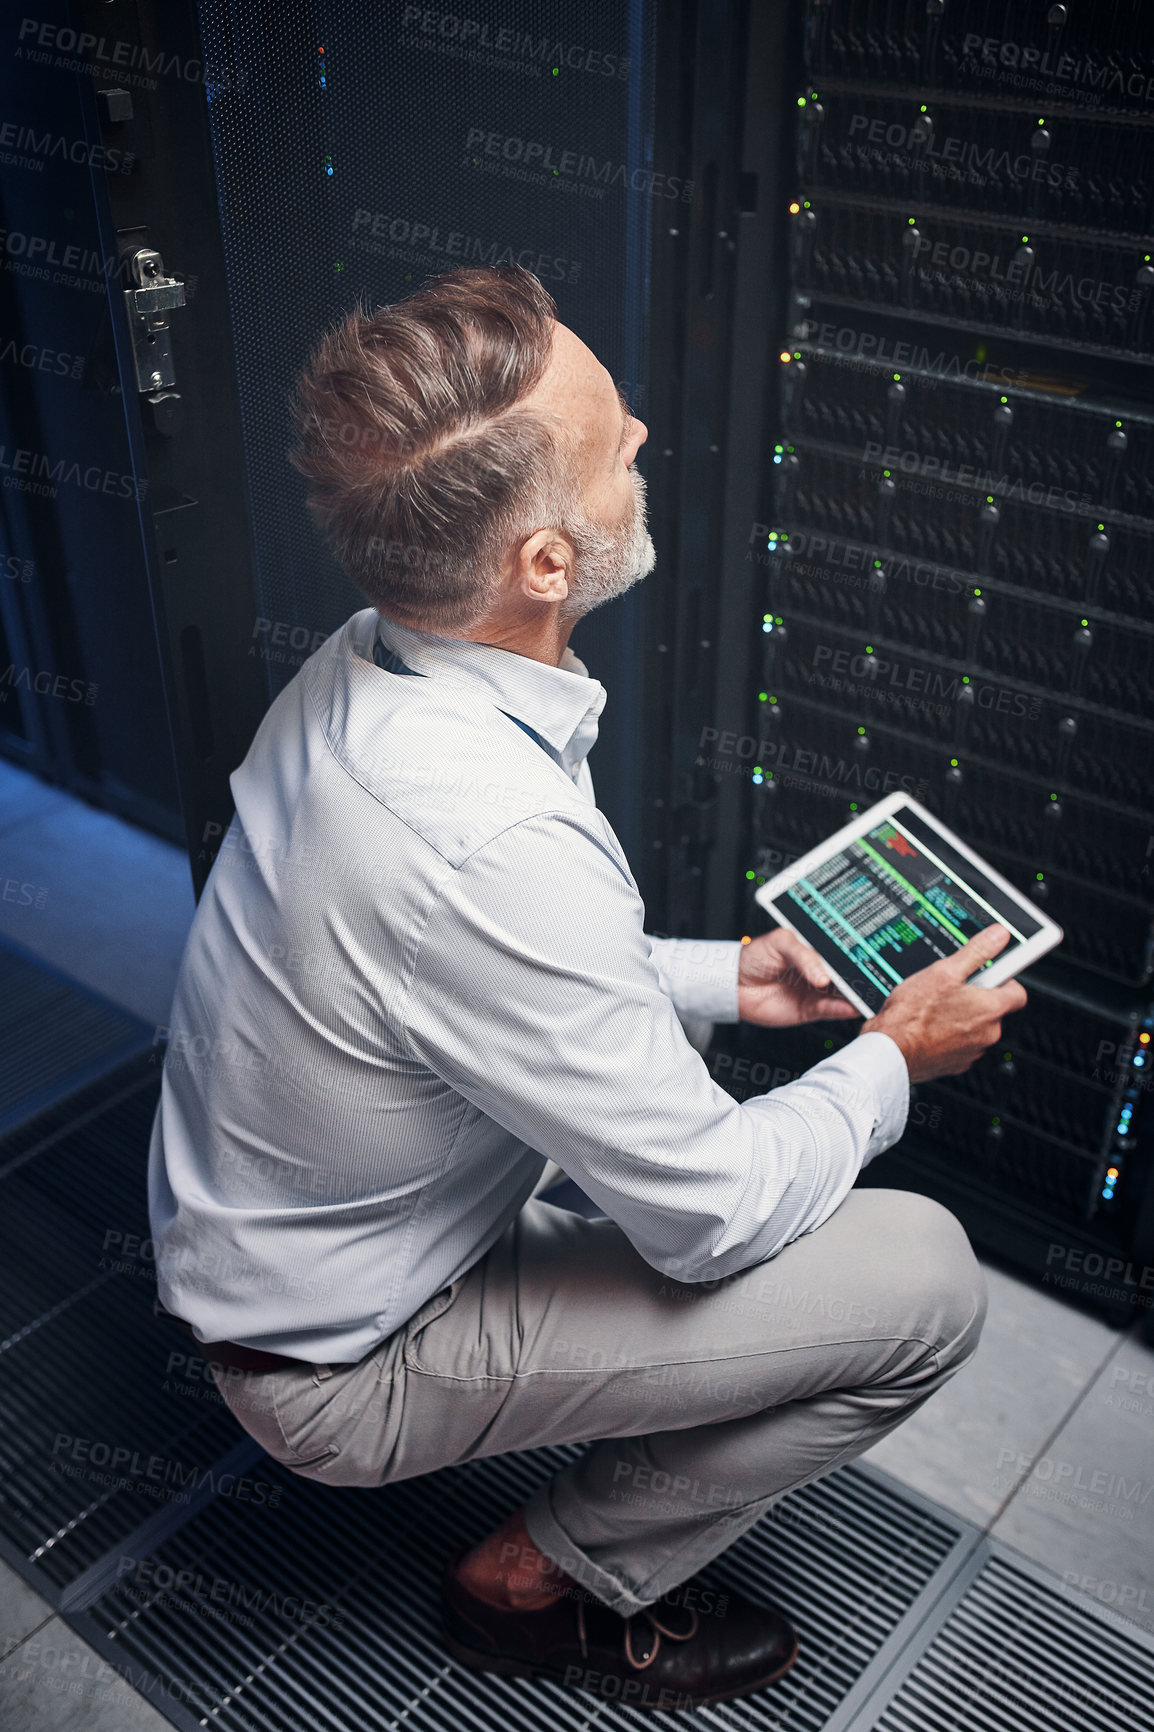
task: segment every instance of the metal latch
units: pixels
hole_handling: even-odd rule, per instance
[[[132,334],[138,390],[143,393],[174,385],[175,379],[168,314],[171,309],[186,305],[184,283],[166,275],[161,254],[149,248],[140,248],[128,258],[128,269],[135,286],[123,291]]]

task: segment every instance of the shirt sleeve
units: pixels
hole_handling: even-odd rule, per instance
[[[886,1035],[865,1034],[779,1090],[738,1103],[717,1085],[686,1038],[643,929],[644,907],[611,831],[601,818],[562,812],[534,816],[510,827],[444,874],[413,959],[405,1006],[405,1032],[414,1057],[524,1144],[558,1163],[619,1226],[651,1266],[687,1282],[716,1279],[765,1260],[825,1220],[845,1197],[863,1163],[901,1135],[908,1105],[908,1080],[901,1052]]]
[[[738,974],[742,944],[738,941],[661,938],[645,935],[662,988],[671,999],[680,1016],[721,1023],[735,1023],[740,1020],[738,1006]]]

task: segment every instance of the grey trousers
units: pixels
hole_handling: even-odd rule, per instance
[[[651,1603],[720,1553],[789,1491],[832,1471],[887,1435],[973,1356],[986,1312],[986,1282],[963,1229],[948,1209],[915,1193],[867,1188],[851,1192],[827,1222],[761,1265],[714,1283],[682,1286],[647,1265],[614,1223],[586,1220],[533,1198],[480,1262],[359,1363],[240,1375],[217,1367],[213,1375],[233,1414],[276,1460],[314,1482],[375,1487],[476,1458],[543,1445],[592,1442],[592,1447],[533,1494],[524,1517],[535,1546],[605,1603],[627,1615]]]

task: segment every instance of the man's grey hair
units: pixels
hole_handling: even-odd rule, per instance
[[[323,337],[299,378],[293,408],[297,439],[290,460],[309,482],[308,506],[341,566],[370,603],[403,624],[435,633],[458,634],[477,626],[497,600],[503,563],[511,547],[537,529],[585,522],[574,466],[574,445],[562,420],[522,404],[548,367],[557,304],[536,277],[519,266],[455,270],[432,280],[397,304],[353,311]]]

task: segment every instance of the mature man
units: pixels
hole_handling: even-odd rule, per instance
[[[554,1678],[651,1708],[717,1701],[768,1685],[793,1663],[797,1639],[781,1612],[705,1591],[689,1579],[791,1490],[839,1466],[891,1431],[973,1356],[984,1316],[985,1284],[962,1229],[949,1211],[912,1193],[850,1189],[862,1165],[903,1132],[910,1081],[961,1071],[1000,1035],[999,1019],[1026,999],[1017,983],[986,992],[965,981],[1007,938],[997,927],[900,988],[845,1049],[773,1093],[739,1104],[715,1085],[679,1017],[774,1025],[850,1016],[814,952],[783,931],[732,944],[652,940],[624,853],[595,803],[587,761],[606,694],[567,646],[575,620],[648,574],[654,563],[635,458],[647,433],[533,276],[513,270],[455,270],[396,305],[351,316],[323,339],[300,384],[296,462],[335,554],[371,604],[334,633],[275,700],[231,783],[237,811],[197,910],[178,984],[149,1174],[161,1300],[201,1341],[236,1417],[279,1462],[322,1484],[376,1486],[504,1450],[590,1441],[592,1446],[446,1572],[443,1640],[466,1666]],[[535,1198],[547,1158],[573,1178],[608,1217],[590,1221]]]

